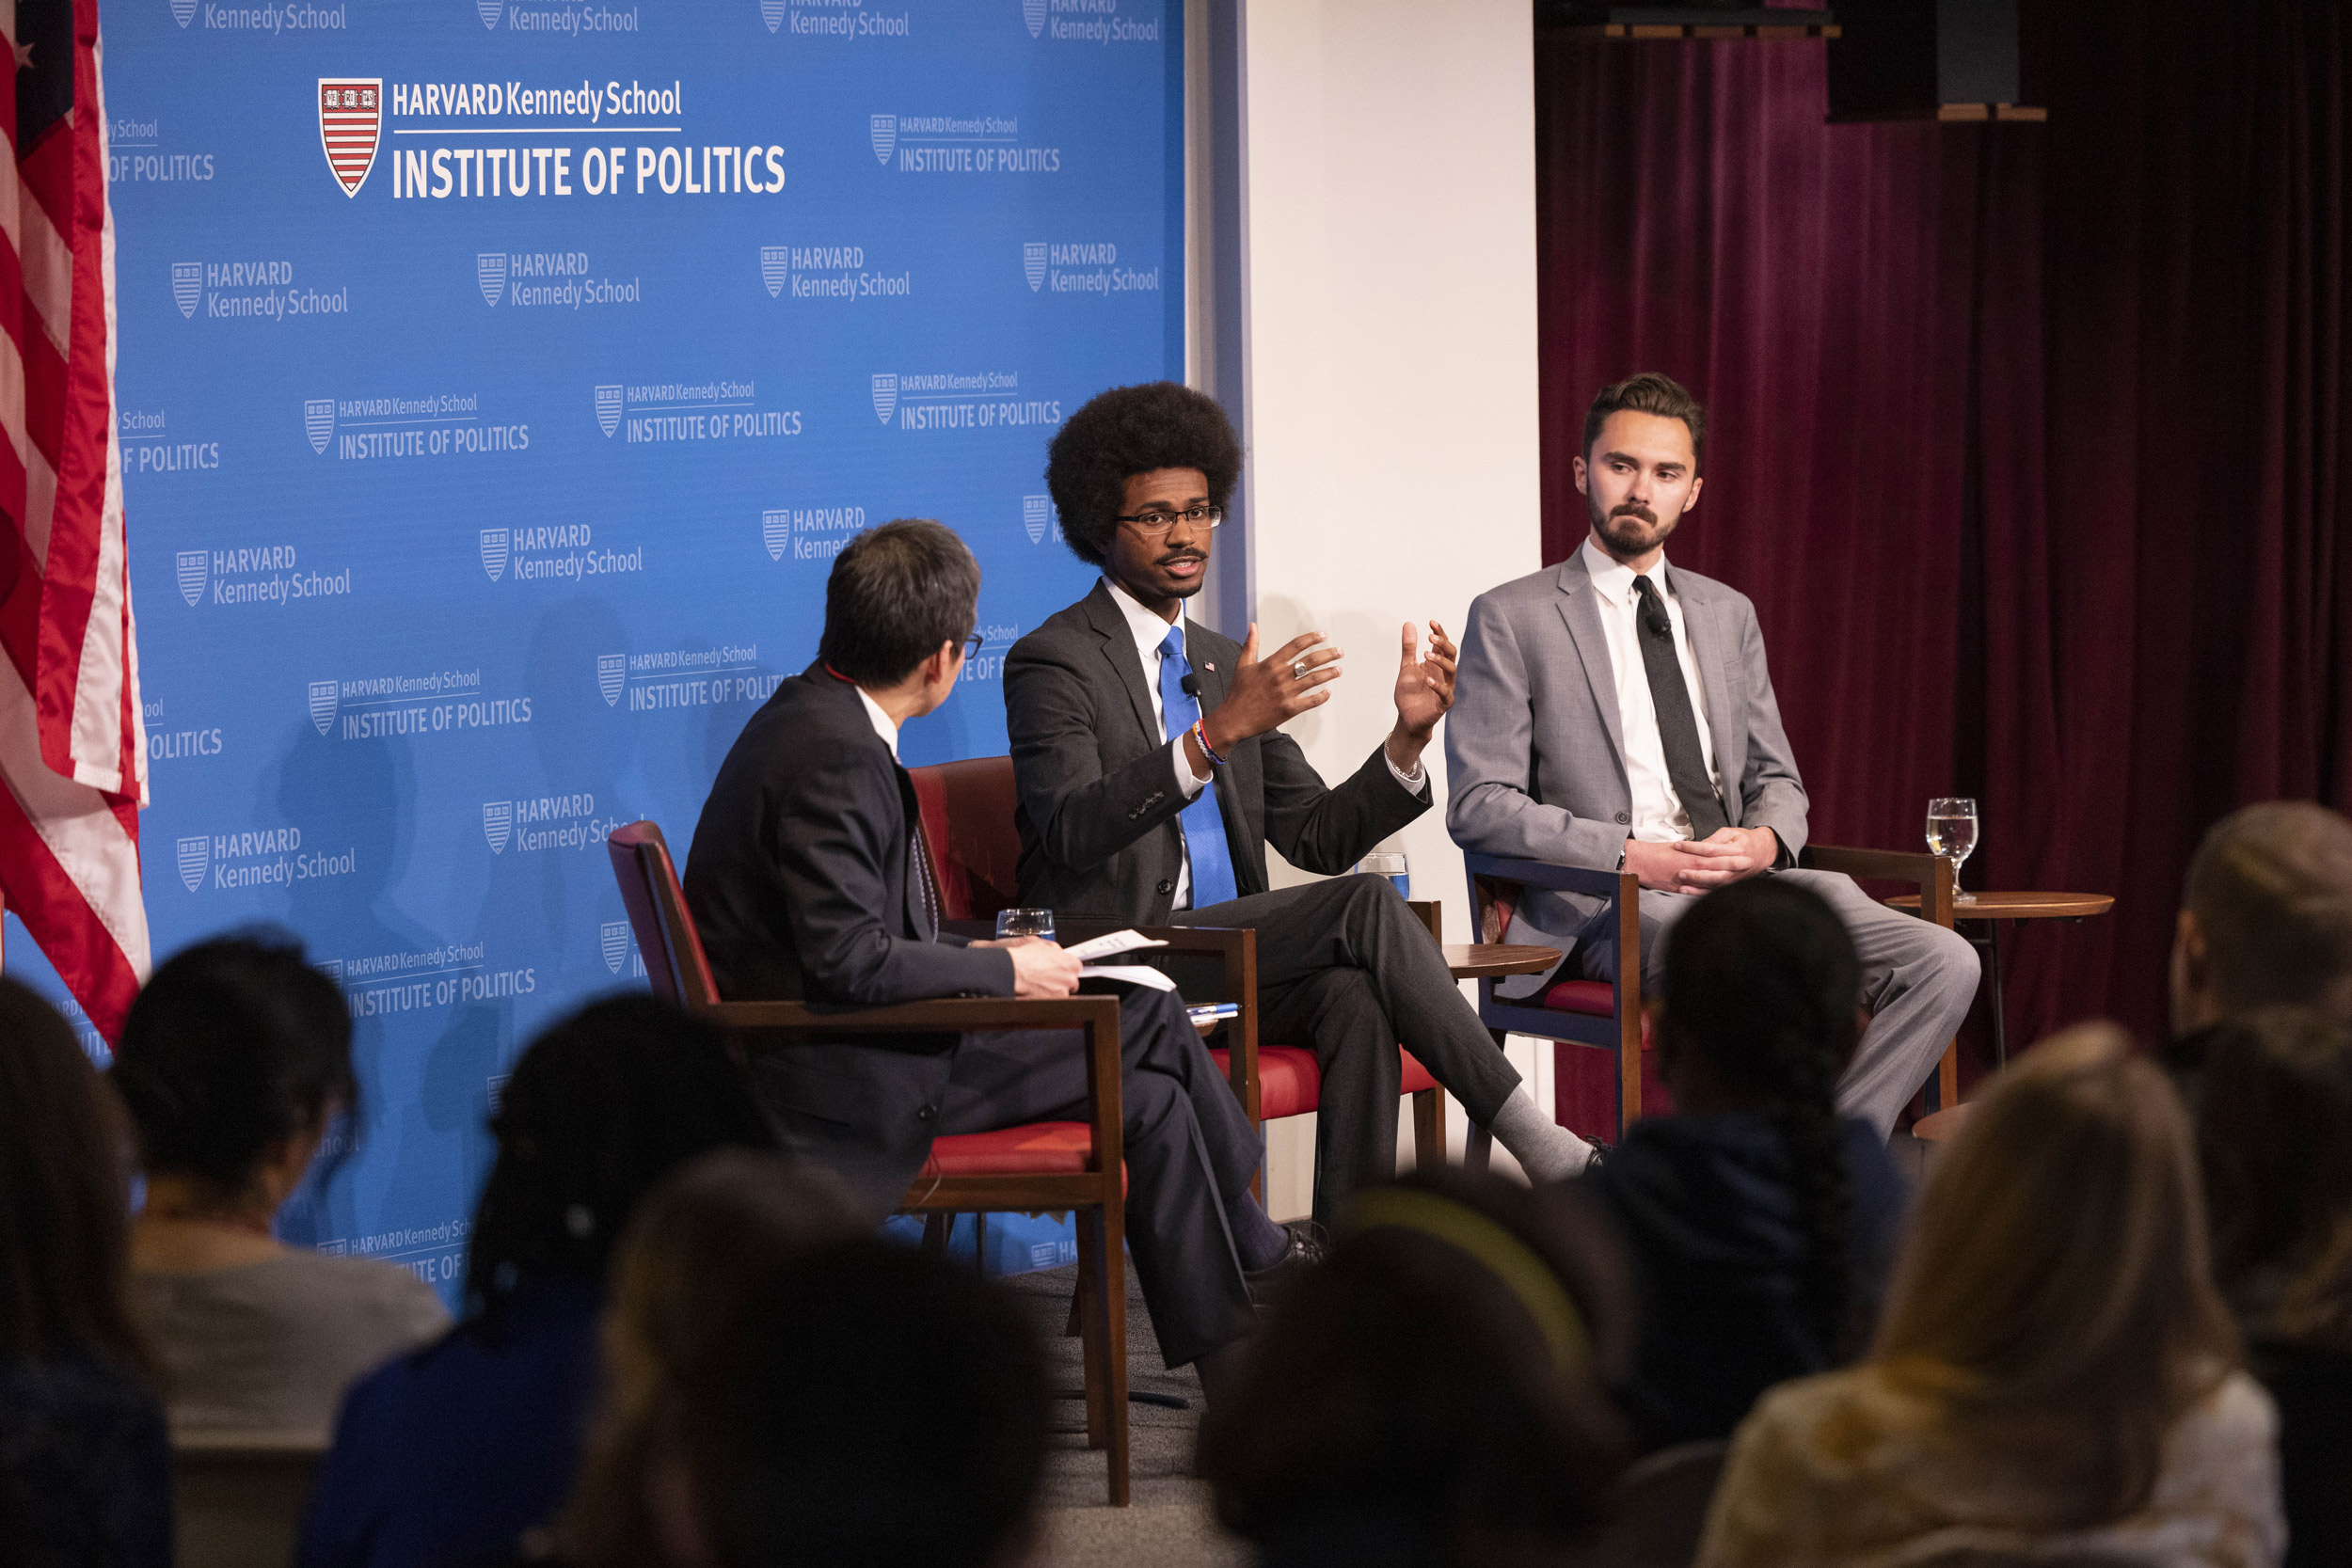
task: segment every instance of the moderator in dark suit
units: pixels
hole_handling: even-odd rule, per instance
[[[818,664],[784,682],[748,723],[723,765],[691,841],[684,890],[723,997],[878,1005],[960,995],[1012,995],[1016,977],[1008,952],[941,936],[924,866],[913,785],[854,686]],[[878,1217],[899,1203],[938,1135],[1088,1116],[1084,1057],[1069,1033],[1029,1031],[789,1046],[756,1057],[754,1073],[787,1149],[838,1172]],[[1136,987],[1121,1001],[1129,1244],[1168,1365],[1182,1366],[1233,1340],[1250,1312],[1244,1275],[1226,1225],[1227,1194],[1245,1200],[1260,1156],[1252,1131],[1174,995]]]
[[[1019,801],[1021,899],[1077,917],[1256,928],[1262,1037],[1277,1043],[1311,1040],[1322,1069],[1314,1217],[1326,1223],[1350,1191],[1393,1176],[1401,1069],[1396,1048],[1401,1040],[1483,1125],[1518,1087],[1518,1077],[1464,1002],[1435,942],[1385,879],[1344,875],[1365,852],[1428,809],[1431,791],[1404,788],[1379,749],[1337,787],[1327,786],[1291,738],[1275,729],[1231,745],[1212,782],[1240,897],[1183,912],[1171,910],[1186,851],[1178,816],[1188,802],[1174,782],[1182,738],[1164,738],[1135,633],[1105,583],[1019,641],[1007,658],[1005,689]],[[1204,714],[1224,703],[1243,651],[1233,641],[1184,616],[1184,641]],[[1269,841],[1294,866],[1336,879],[1270,892],[1263,851]]]

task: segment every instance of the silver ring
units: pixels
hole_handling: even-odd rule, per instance
[[[1295,680],[1302,681],[1307,677],[1308,668],[1303,659],[1295,660],[1291,668],[1291,673]]]

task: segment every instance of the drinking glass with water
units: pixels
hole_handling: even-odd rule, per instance
[[[1978,844],[1979,816],[1976,800],[1966,798],[1935,798],[1929,803],[1927,822],[1927,842],[1931,853],[1951,862],[1957,898],[1967,902],[1971,895],[1957,891],[1960,868]]]
[[[1008,908],[996,913],[995,931],[998,938],[1030,936],[1047,942],[1055,941],[1056,930],[1053,911],[1043,908]]]
[[[1385,877],[1403,897],[1410,898],[1411,894],[1407,857],[1402,852],[1376,852],[1365,856],[1355,869],[1360,873]]]

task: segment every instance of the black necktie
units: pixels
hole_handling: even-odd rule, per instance
[[[911,776],[901,765],[898,770],[910,830],[910,878],[921,893],[928,927],[921,934],[925,940],[937,941],[940,923],[940,906],[932,875],[917,797],[913,786]]]
[[[1638,638],[1671,782],[1688,815],[1693,837],[1704,840],[1728,823],[1709,777],[1695,720],[1677,650],[1669,613],[1648,576],[1638,576],[1633,579],[1638,597],[1637,613]]]

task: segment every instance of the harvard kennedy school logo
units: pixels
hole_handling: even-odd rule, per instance
[[[381,124],[381,79],[322,79],[318,81],[319,125],[323,149],[333,174],[348,197],[356,197],[368,178],[378,145]]]

